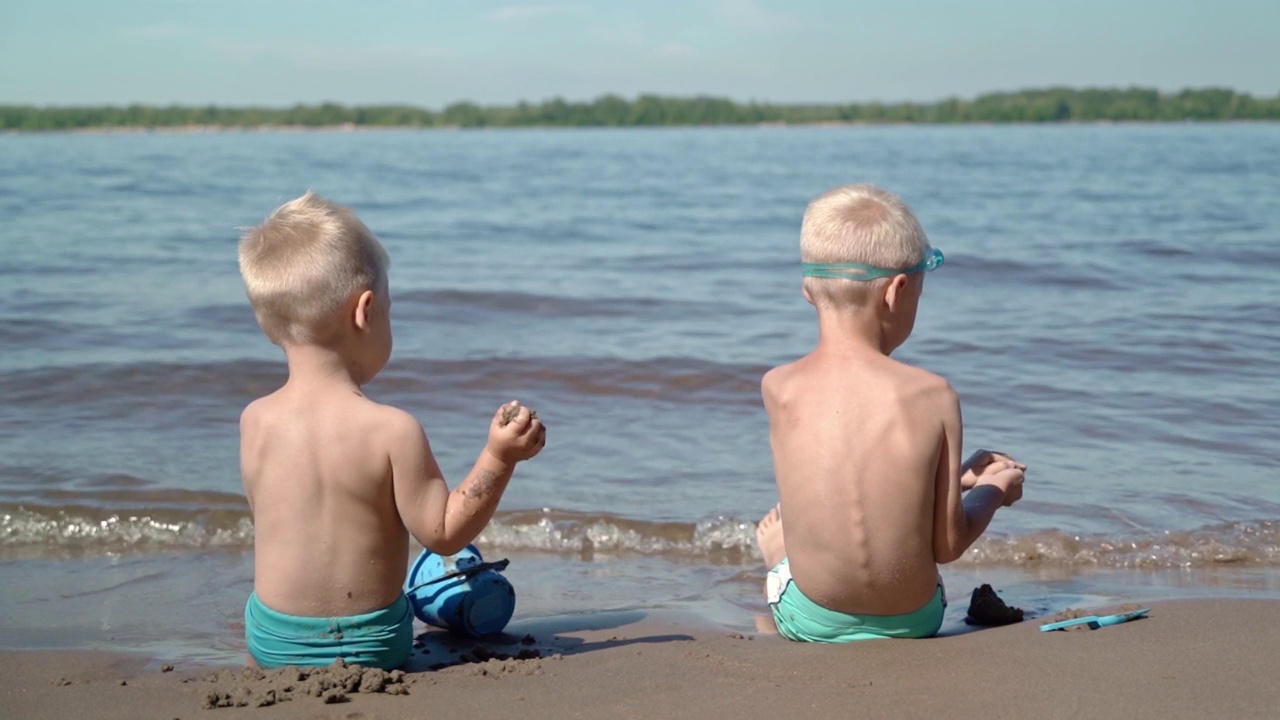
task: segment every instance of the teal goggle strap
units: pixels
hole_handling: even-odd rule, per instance
[[[931,271],[944,264],[943,252],[936,248],[929,248],[923,261],[917,265],[901,269],[889,269],[861,263],[836,263],[832,264],[810,263],[802,263],[803,276],[808,277],[842,279],[858,281],[867,281],[904,274]]]

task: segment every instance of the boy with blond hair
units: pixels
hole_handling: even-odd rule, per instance
[[[411,651],[413,614],[402,589],[407,569],[410,536],[435,553],[453,555],[478,536],[492,516],[518,462],[534,457],[545,444],[545,430],[535,414],[515,401],[499,408],[490,424],[487,443],[466,479],[450,493],[420,424],[410,413],[366,399],[361,388],[384,368],[392,349],[387,252],[351,210],[309,193],[277,208],[262,225],[245,231],[239,247],[239,265],[248,296],[263,334],[285,351],[289,377],[280,389],[247,405],[241,417],[241,472],[255,527],[254,589],[244,610],[249,653],[259,666],[326,665],[337,659],[389,669],[403,664]]]
[[[943,264],[943,254],[931,246],[911,210],[894,195],[870,185],[837,187],[812,201],[804,217],[801,234],[804,297],[817,309],[819,345],[802,359],[770,370],[761,380],[780,503],[757,526],[757,540],[767,565],[766,596],[780,634],[797,641],[837,642],[886,637],[929,637],[939,630],[947,603],[937,565],[955,560],[980,536],[999,507],[1019,500],[1026,466],[1005,455],[981,450],[961,463],[962,424],[958,397],[945,379],[889,357],[912,331],[927,272]]]

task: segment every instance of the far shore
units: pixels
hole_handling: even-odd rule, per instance
[[[402,125],[392,126],[345,124],[316,126],[300,125],[271,125],[249,126],[228,125],[140,126],[112,126],[38,130],[0,129],[0,135],[108,135],[171,134],[327,133],[400,132],[411,131],[434,132],[628,130],[646,129],[675,130],[822,128],[947,127],[1051,127],[1074,126],[1166,126],[1193,125],[1267,125],[1280,124],[1280,120],[1234,120],[1181,121],[1136,120],[1132,121],[1098,120],[1050,122],[975,122],[951,123],[848,121],[739,123],[684,125],[590,125],[576,126],[554,125],[480,126],[441,125]]]

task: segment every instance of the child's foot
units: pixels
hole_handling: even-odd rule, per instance
[[[779,504],[769,511],[759,522],[756,529],[756,540],[764,558],[765,565],[769,569],[774,568],[786,555],[780,506]]]
[[[757,632],[764,634],[777,635],[778,633],[776,622],[771,614],[767,615],[763,614],[758,614],[754,616],[754,622]]]

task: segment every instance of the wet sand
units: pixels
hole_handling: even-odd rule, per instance
[[[841,646],[802,645],[764,634],[745,635],[702,628],[682,618],[625,614],[562,617],[517,624],[514,633],[481,646],[431,632],[403,677],[339,671],[257,673],[238,668],[167,667],[144,657],[85,651],[0,652],[0,705],[6,718],[365,718],[484,717],[559,718],[809,717],[934,718],[1118,717],[1135,718],[1274,717],[1280,702],[1280,654],[1275,652],[1280,602],[1244,600],[1190,600],[1153,603],[1149,618],[1088,632],[1039,632],[1043,618],[922,641],[874,641]]]

